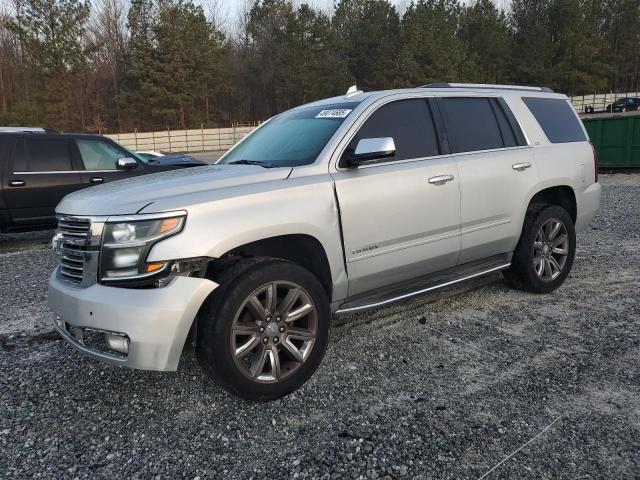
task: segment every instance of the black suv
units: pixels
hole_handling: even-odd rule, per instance
[[[606,110],[608,112],[614,112],[637,111],[640,106],[640,98],[634,97],[628,97],[626,98],[621,98],[616,100],[611,104],[607,105]]]
[[[139,175],[205,164],[205,162],[152,164],[108,138],[99,135],[63,134],[37,129],[27,129],[16,131],[4,131],[0,130],[0,176],[2,180],[0,194],[0,231],[19,231],[50,227],[56,224],[55,207],[64,196],[76,190],[94,185]]]

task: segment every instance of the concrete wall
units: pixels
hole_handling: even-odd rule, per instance
[[[257,126],[235,126],[228,128],[208,129],[168,130],[149,132],[138,132],[104,135],[134,151],[151,150],[165,152],[197,152],[228,149],[252,131]]]
[[[640,97],[640,92],[630,92],[628,93],[618,93],[598,94],[570,97],[571,102],[578,113],[586,113],[585,107],[592,106],[595,111],[604,111],[607,105],[612,104],[617,98],[634,97]]]

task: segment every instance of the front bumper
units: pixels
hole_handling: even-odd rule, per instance
[[[219,285],[207,279],[191,277],[175,277],[166,287],[146,289],[132,289],[112,287],[96,284],[86,288],[78,288],[66,285],[57,280],[55,271],[49,280],[48,305],[54,314],[53,323],[55,328],[64,339],[78,350],[92,357],[109,363],[145,370],[173,371],[177,369],[184,344],[192,324],[200,307],[206,298]],[[117,356],[88,346],[70,332],[83,330],[112,332],[128,338],[128,354]],[[68,328],[60,326],[65,322]]]

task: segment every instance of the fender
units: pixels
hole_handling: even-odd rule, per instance
[[[181,258],[201,257],[220,258],[228,252],[245,244],[279,236],[300,234],[312,237],[322,245],[327,257],[334,287],[334,300],[346,297],[347,282],[340,231],[339,214],[333,190],[333,181],[328,174],[311,182],[307,179],[282,180],[278,188],[237,196],[232,195],[188,208],[187,225],[183,232],[156,244],[149,254],[149,261],[160,261]]]
[[[521,232],[524,224],[524,220],[529,206],[536,195],[547,189],[557,187],[563,187],[571,189],[577,202],[578,197],[575,189],[572,185],[573,181],[569,178],[558,178],[556,179],[541,181],[531,188],[527,195],[525,204],[519,216],[513,220],[517,226],[519,231]],[[519,239],[519,234],[518,238],[511,249],[515,249],[515,248]]]

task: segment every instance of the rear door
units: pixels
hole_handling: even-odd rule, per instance
[[[144,166],[140,161],[138,168],[131,170],[119,170],[117,167],[117,159],[126,157],[133,158],[131,154],[121,147],[111,141],[104,139],[92,137],[76,137],[73,141],[83,170],[82,172],[83,182],[88,185],[94,185],[108,182],[139,175],[144,173]]]
[[[345,151],[353,150],[361,138],[393,137],[396,148],[395,156],[381,163],[353,168],[340,167],[333,173],[340,210],[349,283],[349,297],[358,294],[423,276],[430,273],[455,266],[460,252],[459,222],[460,210],[459,177],[455,159],[443,154],[428,99],[412,98],[392,101],[381,106],[371,114],[350,141]]]
[[[64,196],[82,187],[82,180],[72,161],[71,144],[67,137],[60,135],[48,135],[36,133],[17,136],[12,149],[12,161],[3,186],[5,199],[10,215],[15,226],[55,224],[55,208]]]
[[[482,259],[512,251],[519,237],[521,226],[519,219],[527,201],[530,190],[537,180],[532,150],[507,104],[502,98],[479,97],[443,97],[438,99],[438,104],[443,120],[451,150],[457,160],[460,177],[461,205],[461,247],[460,264]]]
[[[4,196],[5,185],[5,181],[10,173],[10,167],[12,155],[11,147],[13,138],[13,135],[6,133],[0,133],[0,182],[1,180],[0,189],[0,228],[5,228],[11,225],[11,221],[6,204]]]

